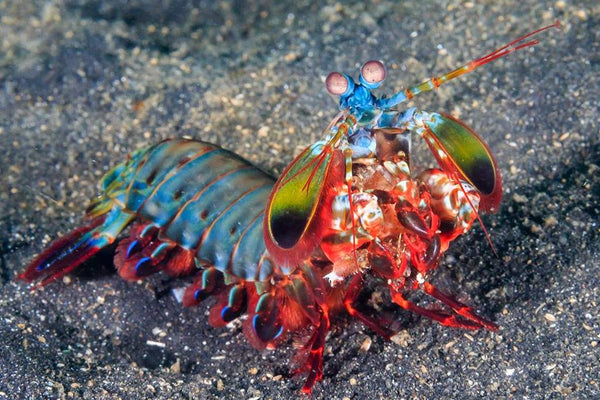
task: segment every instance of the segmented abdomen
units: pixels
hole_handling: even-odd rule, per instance
[[[95,203],[116,203],[127,213],[131,213],[161,230],[161,239],[171,241],[187,250],[191,250],[199,262],[212,266],[221,271],[247,281],[266,280],[272,272],[274,267],[266,256],[263,235],[263,213],[274,179],[235,154],[211,144],[189,140],[168,140],[132,154],[130,159],[107,174],[103,183],[105,194]]]

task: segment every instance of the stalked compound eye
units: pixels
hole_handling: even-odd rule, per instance
[[[360,80],[361,84],[369,89],[374,89],[380,86],[386,76],[386,71],[383,63],[377,60],[370,60],[365,63],[361,68],[360,73]]]
[[[351,78],[346,75],[342,74],[338,72],[331,72],[327,77],[325,82],[327,91],[331,94],[337,96],[346,96],[350,94],[354,88],[354,83]]]

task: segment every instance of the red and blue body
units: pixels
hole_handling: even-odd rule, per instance
[[[496,329],[496,325],[476,315],[472,309],[436,289],[427,279],[452,240],[469,230],[481,210],[496,210],[501,200],[501,180],[496,162],[484,141],[462,122],[448,115],[407,109],[398,111],[397,106],[413,97],[502,56],[538,42],[527,38],[554,25],[537,30],[467,65],[387,97],[377,97],[373,92],[385,79],[385,68],[378,60],[364,63],[357,83],[346,74],[330,73],[326,82],[329,93],[339,96],[340,112],[325,130],[323,139],[309,146],[284,171],[277,181],[242,158],[215,145],[192,140],[167,140],[137,151],[103,177],[100,196],[92,201],[87,211],[88,223],[63,237],[35,258],[19,278],[42,286],[63,276],[115,241],[128,226],[130,232],[117,246],[114,262],[119,274],[126,280],[137,280],[160,271],[173,276],[195,275],[183,298],[186,306],[196,305],[211,295],[218,297],[208,319],[215,326],[222,326],[245,314],[244,333],[256,348],[274,347],[290,334],[307,336],[298,371],[308,374],[302,391],[309,392],[323,374],[323,349],[332,314],[343,310],[386,338],[392,335],[388,323],[354,302],[366,279],[375,279],[386,285],[395,304],[433,319],[444,325],[469,329]],[[413,172],[410,148],[413,134],[425,139],[441,168]],[[408,300],[406,293],[418,288],[447,306],[447,311],[426,309]]]

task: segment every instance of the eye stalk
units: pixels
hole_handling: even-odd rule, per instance
[[[375,60],[370,60],[363,64],[360,71],[360,83],[364,86],[369,89],[375,89],[379,87],[384,80],[386,76],[386,72],[385,67],[381,61]]]
[[[344,97],[349,95],[354,89],[354,81],[348,76],[344,74],[337,72],[331,72],[327,77],[325,82],[327,91],[332,95]]]

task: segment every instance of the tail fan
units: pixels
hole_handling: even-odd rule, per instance
[[[78,228],[57,240],[33,260],[24,272],[19,274],[17,278],[28,282],[36,282],[34,289],[45,285],[64,276],[75,269],[103,248],[113,243],[117,235],[130,221],[132,217],[126,214],[122,214],[118,209],[113,213],[96,218],[89,224]]]

